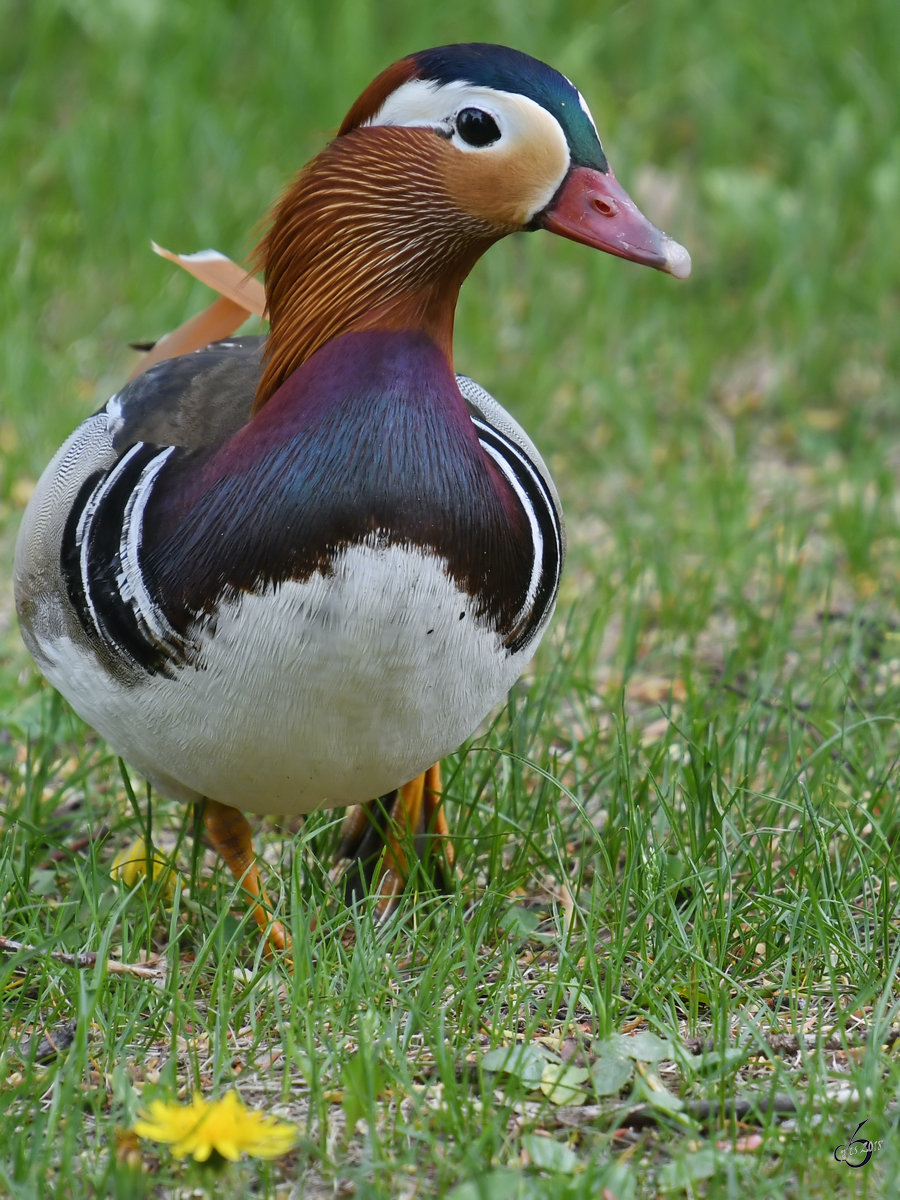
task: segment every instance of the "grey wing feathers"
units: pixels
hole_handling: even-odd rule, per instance
[[[265,342],[264,337],[245,337],[215,343],[195,352],[160,362],[129,383],[109,401],[105,407],[113,445],[120,453],[138,441],[160,446],[176,445],[192,450],[216,445],[226,440],[249,420],[250,410],[262,369],[261,358]]]

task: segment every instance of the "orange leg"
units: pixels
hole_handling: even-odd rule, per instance
[[[207,834],[214,848],[227,864],[247,895],[254,918],[267,939],[269,950],[284,951],[289,945],[289,938],[281,922],[271,920],[271,909],[262,881],[252,843],[252,835],[249,823],[240,811],[207,798],[204,803],[203,818]]]
[[[445,871],[453,869],[455,860],[448,826],[441,801],[440,764],[435,765],[387,797],[351,809],[344,821],[335,874],[339,877],[347,875],[350,894],[365,889],[378,893],[379,916],[386,917],[393,911],[411,874],[410,846],[420,861],[437,849],[439,882],[446,883]]]
[[[434,839],[433,845],[442,853],[447,869],[453,871],[455,867],[455,854],[450,837],[450,832],[442,800],[442,785],[440,763],[436,763],[424,773],[424,807],[425,829]]]

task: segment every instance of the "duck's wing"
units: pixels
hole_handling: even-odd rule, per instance
[[[132,380],[109,400],[103,410],[107,417],[109,435],[115,450],[121,453],[139,441],[158,446],[180,446],[192,450],[211,447],[224,442],[248,421],[253,399],[262,370],[261,360],[266,338],[247,336],[213,343],[197,351],[157,363]]]

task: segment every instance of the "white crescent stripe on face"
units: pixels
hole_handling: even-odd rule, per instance
[[[560,144],[568,148],[564,132],[555,117],[535,101],[523,95],[458,81],[442,83],[414,78],[403,84],[387,97],[378,112],[364,124],[376,126],[432,127],[452,136],[455,130],[455,117],[464,108],[477,108],[489,113],[498,124],[501,136],[498,142],[486,147],[472,147],[459,138],[453,138],[459,148],[474,153],[482,153],[508,138],[515,140],[532,137],[538,129],[546,132],[548,119],[556,129]]]
[[[403,84],[387,97],[379,110],[367,121],[365,125],[426,126],[441,129],[448,133],[452,132],[455,115],[464,108],[475,107],[490,113],[500,123],[504,106],[511,100],[525,100],[525,97],[460,81],[441,83],[432,80],[412,79]]]
[[[539,189],[529,200],[530,207],[529,218],[542,210],[553,198],[567,173],[572,160],[567,139],[559,122],[549,111],[535,101],[523,95],[458,81],[446,83],[414,79],[403,84],[387,97],[378,112],[364,124],[370,126],[432,127],[449,140],[460,152],[489,159],[493,156],[509,161],[520,155],[527,159],[530,151],[541,151],[541,160],[554,163],[550,178],[538,180]],[[481,147],[469,145],[456,131],[456,117],[465,108],[476,108],[488,113],[497,124],[500,134],[496,141]]]

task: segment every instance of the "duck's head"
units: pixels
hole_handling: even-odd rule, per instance
[[[453,314],[460,284],[488,245],[511,232],[543,229],[682,278],[690,273],[689,253],[645,218],[611,172],[589,109],[578,90],[565,76],[530,56],[502,46],[463,43],[424,51],[398,61],[377,77],[354,103],[333,142],[302,171],[276,208],[272,225],[259,250],[265,272],[271,330],[267,363],[256,407],[306,358],[329,339],[353,328],[424,329],[450,354]]]

